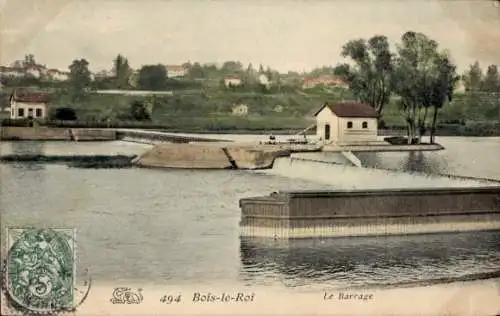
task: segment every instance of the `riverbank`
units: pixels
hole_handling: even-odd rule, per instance
[[[175,133],[220,134],[270,134],[293,135],[301,132],[316,122],[313,118],[295,117],[236,117],[232,116],[214,117],[179,117],[171,116],[167,122],[144,121],[146,122],[132,121],[52,121],[39,122],[44,126],[48,127],[69,128],[118,129],[131,129],[154,130]],[[436,136],[458,136],[489,137],[500,136],[500,121],[470,121],[469,122],[447,123],[441,123],[437,124]],[[378,130],[379,136],[399,136],[408,134],[404,125],[387,124]],[[13,126],[24,127],[29,126],[29,122],[22,120],[15,120],[5,119],[0,122],[0,126]],[[314,128],[306,134],[311,135],[315,134]],[[429,137],[427,132],[424,138]]]
[[[54,128],[42,126],[26,127],[0,126],[0,140],[5,141],[83,141],[111,141],[117,139],[117,135],[116,130],[110,129],[73,128]]]

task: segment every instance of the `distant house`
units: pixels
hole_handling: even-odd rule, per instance
[[[378,129],[377,122],[377,113],[374,108],[367,104],[351,101],[344,101],[342,102],[330,103],[326,102],[314,115],[316,117],[317,135],[320,140],[326,143],[333,142],[340,144],[367,143],[377,141],[377,133]]]
[[[181,65],[167,65],[166,68],[167,73],[167,77],[170,78],[182,77],[186,75],[188,70],[187,68]]]
[[[262,75],[259,75],[258,79],[260,84],[265,85],[263,86],[269,87],[271,83],[269,80],[269,78],[264,74],[260,74]]]
[[[303,81],[302,88],[305,89],[316,87],[316,86],[321,85],[333,87],[348,88],[348,86],[346,82],[340,78],[335,76],[324,75],[316,78],[307,78]]]
[[[275,105],[272,110],[277,113],[279,113],[283,112],[283,106],[278,104],[279,105]]]
[[[244,116],[248,114],[248,106],[245,104],[237,104],[232,107],[232,114],[235,115]]]
[[[48,112],[48,107],[52,97],[49,93],[36,92],[32,92],[25,90],[15,89],[12,93],[9,99],[10,107],[10,116],[12,119],[25,118],[33,118],[42,119],[46,117]]]
[[[129,78],[128,82],[131,87],[136,87],[138,86],[139,72],[136,70],[134,70],[129,77]]]
[[[11,67],[0,66],[0,77],[10,78],[23,77],[25,74],[24,69],[21,68]]]
[[[41,76],[41,70],[39,68],[33,67],[34,68],[30,68],[26,69],[26,75],[36,78],[40,78]]]
[[[48,70],[47,71],[47,75],[51,80],[60,81],[65,81],[69,79],[69,72],[56,69],[50,69]]]
[[[225,87],[236,86],[238,86],[242,84],[242,80],[239,78],[235,76],[229,76],[225,78],[224,79],[224,83]]]

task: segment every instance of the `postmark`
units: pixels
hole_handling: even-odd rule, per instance
[[[3,293],[8,301],[9,308],[24,313],[50,314],[73,311],[85,300],[90,289],[91,281],[87,274],[82,286],[76,287],[76,257],[75,230],[66,228],[8,228],[7,233],[7,248],[8,252],[4,268]]]

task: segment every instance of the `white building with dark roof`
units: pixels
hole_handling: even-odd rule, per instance
[[[52,95],[47,93],[39,92],[32,92],[24,90],[19,89],[15,89],[12,93],[9,99],[10,107],[10,118],[13,119],[32,118],[39,119],[43,119],[47,116],[48,112],[48,106],[52,99]]]
[[[316,119],[317,137],[326,144],[331,143],[336,143],[340,145],[347,144],[353,144],[377,142],[378,125],[377,120],[378,115],[375,109],[370,105],[353,101],[343,101],[330,103],[326,102],[314,115]]]

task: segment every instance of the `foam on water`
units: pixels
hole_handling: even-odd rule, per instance
[[[386,188],[390,189],[399,188],[426,188],[449,187],[468,187],[491,186],[499,186],[497,182],[476,179],[456,178],[452,178],[445,176],[403,172],[370,168],[359,168],[345,164],[345,158],[339,156],[332,155],[330,159],[321,161],[317,160],[307,160],[315,158],[302,156],[282,157],[276,159],[272,169],[258,171],[258,172],[267,174],[307,180],[331,185],[338,189],[375,189]]]

